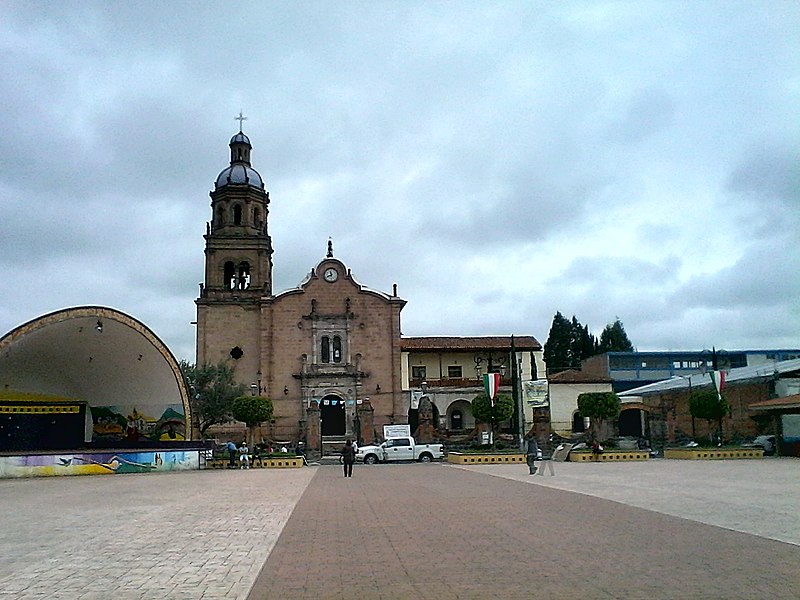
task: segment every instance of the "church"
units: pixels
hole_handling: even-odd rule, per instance
[[[268,224],[270,196],[262,177],[251,165],[252,144],[241,128],[230,140],[230,164],[219,173],[211,193],[211,219],[205,226],[205,276],[197,300],[197,364],[233,363],[236,380],[274,403],[273,421],[261,430],[273,440],[306,441],[310,449],[320,449],[326,438],[370,440],[380,435],[383,425],[409,423],[411,403],[409,355],[417,345],[401,338],[401,312],[407,301],[398,296],[396,284],[391,291],[376,291],[361,284],[344,262],[335,256],[331,240],[321,261],[312,267],[298,287],[275,293],[272,280],[273,250]],[[512,347],[506,338],[459,338],[475,340],[460,349],[462,356],[449,357],[448,375],[440,375],[437,380],[452,391],[460,385],[466,388],[457,409],[436,405],[434,392],[427,393],[433,403],[434,427],[442,423],[461,426],[472,417],[465,405],[480,389],[478,364],[482,364],[499,367]],[[532,337],[522,336],[516,346],[526,379],[535,378],[537,357],[541,362],[541,345]],[[475,367],[476,378],[463,374]]]

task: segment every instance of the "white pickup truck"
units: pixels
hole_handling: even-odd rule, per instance
[[[400,437],[388,439],[379,445],[359,446],[355,461],[367,464],[374,464],[378,462],[412,461],[429,462],[443,457],[442,444],[416,444],[413,437]]]

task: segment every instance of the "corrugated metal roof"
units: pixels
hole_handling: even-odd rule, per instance
[[[732,369],[727,372],[726,379],[726,384],[731,384],[735,382],[744,382],[750,380],[760,380],[767,379],[796,371],[800,372],[800,359],[791,360]],[[691,387],[696,388],[713,385],[709,373],[702,373],[689,376],[679,376],[618,393],[619,397],[628,396],[640,396]]]

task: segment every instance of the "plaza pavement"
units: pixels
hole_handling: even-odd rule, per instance
[[[766,459],[758,461],[650,461],[638,463],[556,463],[556,476],[529,476],[525,465],[456,466],[443,464],[357,465],[352,479],[345,479],[336,465],[295,470],[208,471],[136,475],[0,480],[3,525],[0,529],[0,600],[301,599],[397,599],[657,598],[798,598],[800,592],[800,459]]]

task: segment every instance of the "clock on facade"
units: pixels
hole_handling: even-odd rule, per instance
[[[338,272],[333,268],[328,268],[324,273],[324,279],[328,282],[335,282],[338,278]]]

